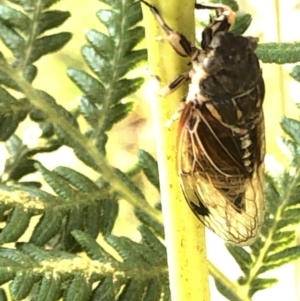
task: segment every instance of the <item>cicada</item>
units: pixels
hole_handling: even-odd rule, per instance
[[[258,42],[258,38],[235,35],[229,31],[235,20],[235,14],[230,7],[220,4],[195,4],[195,9],[210,9],[215,11],[216,15],[202,33],[201,48],[195,46],[183,35],[169,27],[156,7],[142,0],[141,1],[149,7],[164,31],[171,45],[178,54],[184,57],[189,57],[191,69],[178,76],[167,88],[167,93],[171,93],[184,83],[189,83],[188,95],[183,100],[184,105],[180,112],[180,117],[177,141],[177,169],[182,189],[188,204],[195,215],[210,229],[225,240],[240,245],[251,245],[257,237],[262,224],[264,211],[263,182],[265,146],[264,125],[264,119],[262,107],[265,91],[261,68],[255,52]]]

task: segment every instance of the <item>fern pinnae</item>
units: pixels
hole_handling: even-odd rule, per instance
[[[160,189],[159,184],[159,179],[158,168],[156,160],[147,152],[144,150],[139,150],[138,156],[139,164],[147,178],[157,189],[158,190]]]
[[[154,260],[160,262],[161,264],[165,264],[166,260],[167,260],[165,247],[161,242],[152,232],[149,228],[142,224],[139,228],[139,232],[141,233],[142,237],[142,242],[150,248],[153,252],[152,256]]]
[[[86,163],[102,173],[116,190],[121,191],[125,198],[137,207],[139,207],[150,215],[155,219],[157,218],[154,210],[150,206],[142,205],[137,201],[137,197],[122,181],[115,173],[111,166],[107,163],[105,159],[99,152],[94,143],[82,135],[82,133],[71,124],[64,114],[59,114],[58,106],[54,103],[48,103],[38,95],[37,91],[33,89],[29,83],[13,68],[8,63],[3,60],[0,60],[0,69],[17,83],[20,88],[26,96],[31,101],[32,105],[44,112],[47,112],[48,120],[64,131],[61,131],[62,137],[69,146],[73,147],[77,155]],[[68,135],[64,134],[68,132]]]
[[[61,277],[58,275],[54,275],[50,273],[46,273],[42,279],[41,281],[39,290],[36,297],[36,301],[50,301],[58,299],[60,294],[62,281],[61,282]]]
[[[98,123],[95,129],[95,138],[103,131],[106,120],[109,116],[108,111],[125,96],[124,94],[125,90],[124,86],[128,92],[131,86],[135,90],[144,82],[140,79],[130,80],[126,78],[127,84],[123,83],[118,89],[118,83],[124,81],[122,78],[135,64],[145,59],[145,51],[139,51],[143,54],[139,57],[133,49],[139,41],[144,37],[141,33],[139,37],[133,36],[128,32],[137,22],[141,20],[141,14],[138,2],[132,4],[132,1],[120,2],[121,5],[105,0],[106,4],[111,5],[114,10],[101,9],[97,14],[100,21],[108,27],[109,36],[93,31],[89,31],[86,36],[92,47],[86,45],[83,50],[83,54],[90,67],[97,75],[105,86],[105,90],[102,96],[101,103],[102,103],[101,114],[99,117]],[[111,23],[108,21],[121,18],[122,22]],[[118,97],[114,97],[115,92],[124,90]],[[135,27],[135,30],[142,31],[142,28]],[[98,72],[102,65],[104,72]],[[111,55],[111,48],[115,49]]]

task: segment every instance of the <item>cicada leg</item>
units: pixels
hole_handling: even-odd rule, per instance
[[[191,42],[182,34],[177,32],[168,26],[167,24],[156,7],[150,4],[144,0],[139,0],[143,3],[150,8],[151,11],[162,28],[165,32],[168,40],[175,51],[180,55],[184,57],[188,57],[192,58],[198,54],[199,50],[191,44]],[[183,84],[190,80],[189,72],[184,72],[176,78],[167,86],[160,89],[158,93],[161,96],[166,96],[172,93],[177,89]]]
[[[167,35],[167,38],[174,50],[180,55],[184,57],[193,57],[194,53],[195,53],[196,49],[186,37],[182,34],[177,32],[168,26],[167,24],[156,7],[143,0],[139,0],[143,3],[148,6],[158,22]]]
[[[165,97],[172,93],[185,83],[190,80],[189,73],[190,72],[185,72],[181,74],[170,83],[166,86],[161,88],[158,93],[160,96]]]
[[[186,106],[185,99],[182,99],[182,100],[179,104],[177,109],[167,122],[165,123],[165,127],[170,128],[173,123],[177,120],[181,118],[182,113]]]
[[[198,9],[209,9],[216,10],[217,14],[217,18],[216,18],[203,30],[202,35],[201,47],[205,50],[208,49],[214,35],[219,32],[227,32],[235,22],[235,13],[229,6],[221,4],[203,4],[195,3],[195,8]]]
[[[169,42],[175,51],[181,56],[185,57],[189,57],[192,59],[199,54],[199,49],[192,45],[190,41],[182,34],[172,29],[165,21],[156,7],[150,4],[144,0],[139,0],[144,4],[149,7],[154,16],[166,34]],[[164,87],[159,90],[158,94],[164,97],[172,93],[176,90],[182,85],[190,80],[189,72],[184,72],[174,79],[171,83]],[[180,118],[182,112],[185,106],[185,99],[183,99],[179,106],[178,110],[173,114],[166,124],[166,127],[170,127],[173,122]]]

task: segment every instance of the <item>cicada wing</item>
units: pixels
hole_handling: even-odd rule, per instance
[[[242,154],[235,139],[225,127],[218,134],[206,119],[193,104],[188,103],[182,115],[179,131],[178,142],[178,171],[183,192],[190,207],[199,219],[210,229],[225,240],[241,245],[250,245],[256,238],[262,223],[264,206],[263,197],[263,174],[264,170],[263,161],[265,146],[264,139],[263,116],[255,128],[252,137],[257,140],[254,145],[255,149],[252,157],[253,163],[253,168],[252,172],[247,171],[243,165]]]

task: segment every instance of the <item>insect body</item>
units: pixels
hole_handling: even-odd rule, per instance
[[[263,220],[264,203],[263,198],[263,174],[264,168],[263,161],[265,153],[264,122],[262,107],[265,92],[262,74],[257,57],[254,52],[257,46],[258,39],[252,37],[234,36],[229,30],[234,21],[234,14],[229,7],[219,4],[195,4],[196,9],[215,9],[218,15],[203,31],[202,36],[201,49],[194,46],[181,34],[175,31],[168,26],[156,8],[145,1],[140,0],[150,8],[159,23],[164,30],[171,45],[179,55],[190,57],[192,69],[180,75],[168,86],[168,92],[172,92],[185,82],[189,82],[189,91],[184,101],[185,105],[180,118],[177,144],[178,148],[177,159],[178,173],[184,195],[191,209],[200,220],[209,228],[225,240],[241,245],[250,245],[255,241]]]

